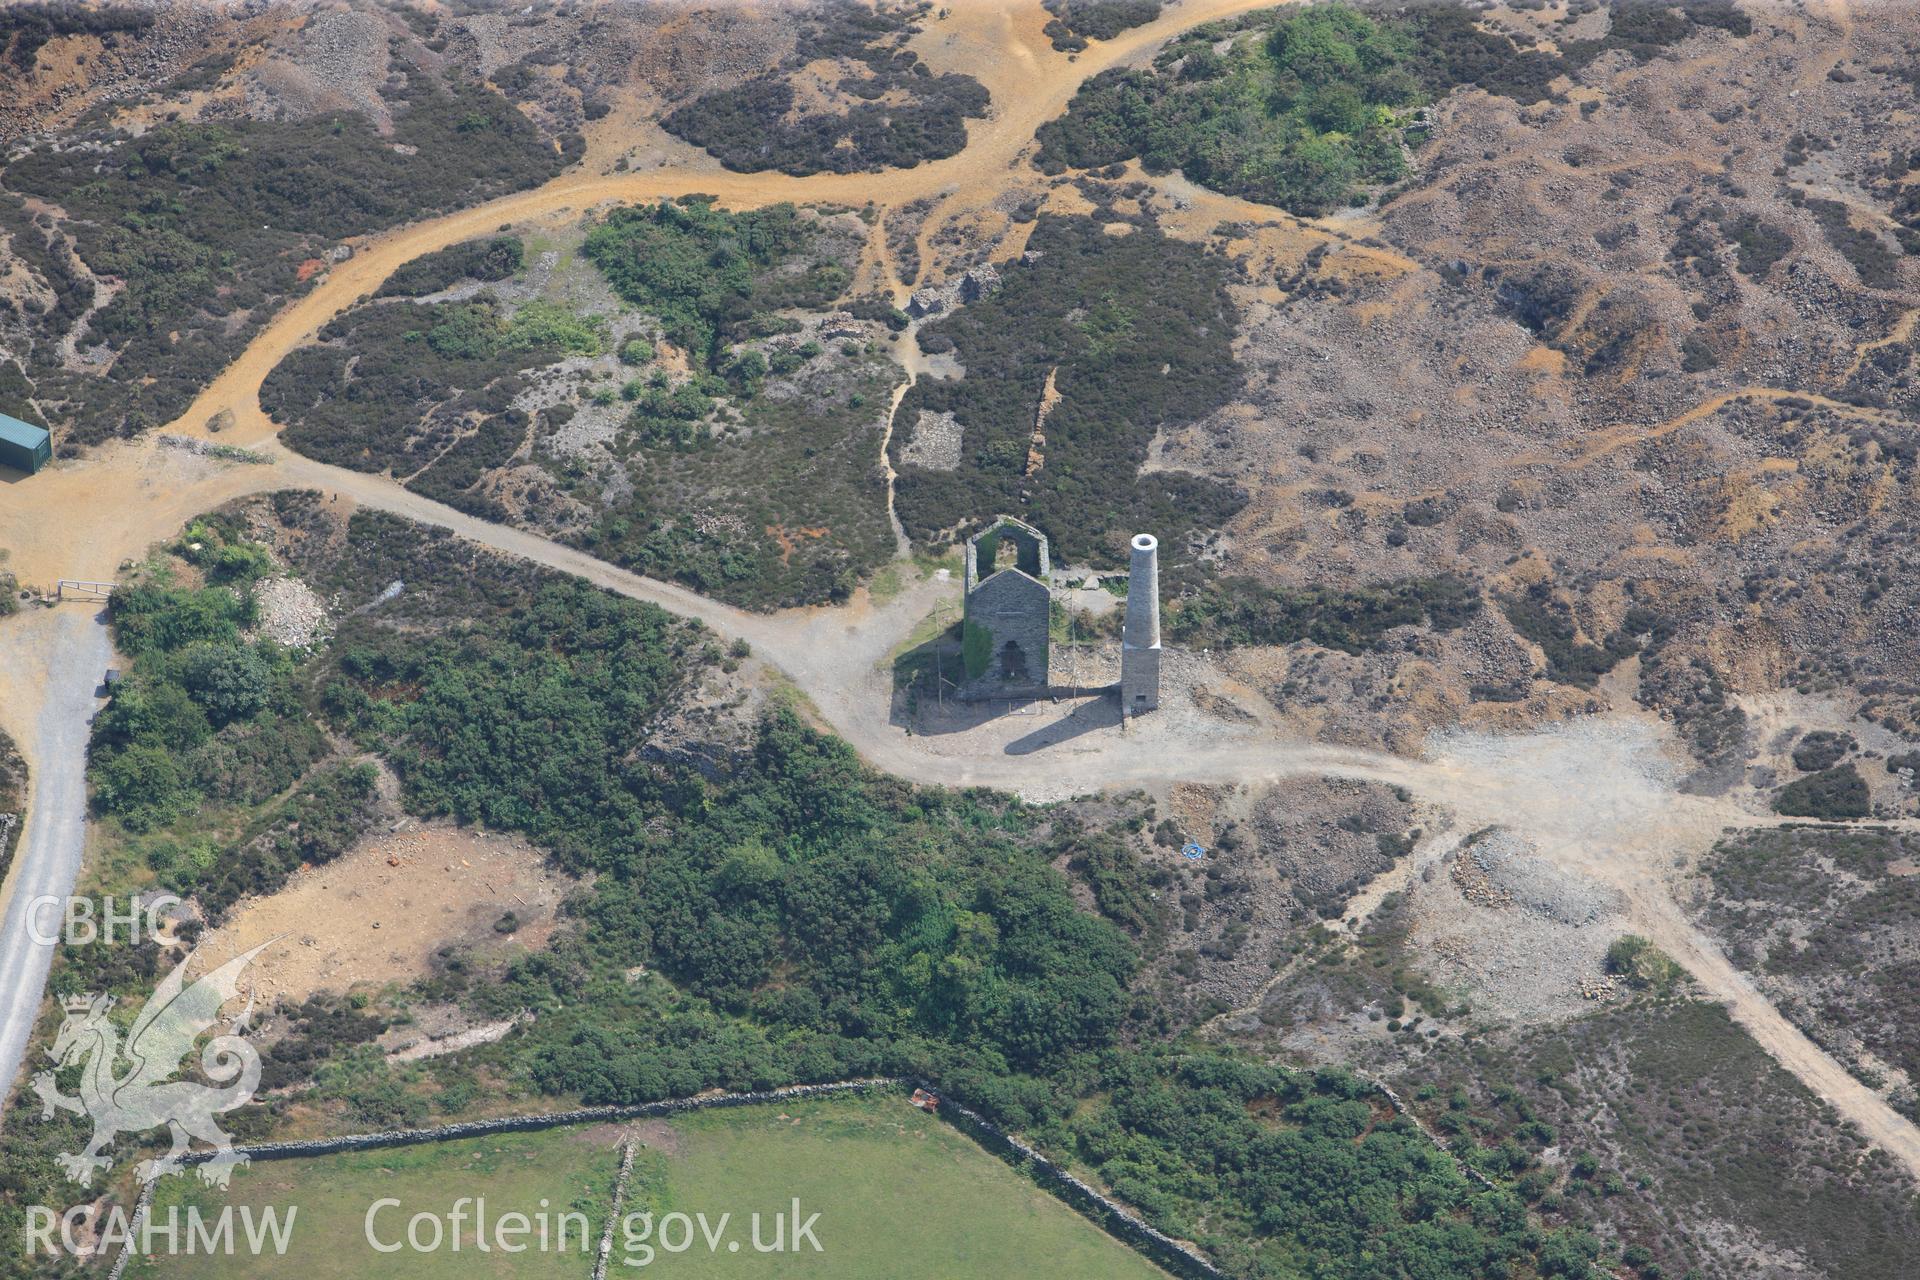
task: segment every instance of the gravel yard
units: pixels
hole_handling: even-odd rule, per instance
[[[1499,1019],[1533,1021],[1578,1015],[1587,1007],[1581,987],[1602,977],[1607,947],[1622,930],[1618,919],[1624,900],[1619,893],[1565,873],[1539,858],[1525,840],[1507,831],[1494,831],[1454,855],[1450,867],[1431,867],[1409,888],[1413,945],[1430,966],[1432,979],[1444,989],[1457,990],[1477,1013]]]
[[[329,616],[325,605],[306,583],[296,578],[280,577],[259,582],[254,591],[260,614],[254,634],[292,648],[308,648],[327,631]]]

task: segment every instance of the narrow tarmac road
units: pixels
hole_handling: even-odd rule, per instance
[[[29,928],[28,914],[39,899],[70,896],[79,875],[85,847],[86,823],[85,765],[90,723],[99,704],[95,696],[112,656],[103,611],[98,606],[71,604],[16,620],[8,626],[8,665],[29,663],[46,676],[41,709],[26,741],[17,743],[32,768],[26,826],[0,902],[0,1080],[17,1078],[35,1021],[55,946],[38,940],[57,929],[58,911],[41,911],[36,930]]]

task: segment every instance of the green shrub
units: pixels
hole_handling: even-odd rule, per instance
[[[241,587],[271,573],[274,567],[272,558],[265,548],[244,539],[227,522],[219,520],[198,520],[190,524],[172,546],[173,552],[201,569],[210,582],[230,584]]]
[[[1624,978],[1632,987],[1669,993],[1685,972],[1649,940],[1637,935],[1623,935],[1609,946],[1606,963],[1608,972]]]
[[[456,305],[443,311],[444,318],[427,330],[426,339],[428,345],[435,353],[453,359],[479,361],[492,357],[503,345],[504,331],[492,305],[484,303]]]
[[[289,789],[330,752],[327,741],[317,728],[302,715],[265,716],[257,722],[232,723],[188,753],[185,760],[195,789],[209,802],[246,805],[260,804]]]
[[[1870,811],[1870,792],[1867,784],[1853,764],[1849,763],[1798,779],[1782,788],[1775,797],[1772,808],[1779,814],[1830,820],[1847,820],[1867,817]]]
[[[176,650],[196,641],[229,642],[238,640],[240,628],[254,621],[252,598],[225,586],[196,590],[175,588],[151,581],[117,589],[110,598],[109,614],[120,650],[130,655]]]
[[[604,274],[623,300],[658,317],[669,340],[696,353],[709,371],[718,371],[730,343],[744,334],[758,313],[777,306],[820,305],[838,295],[845,280],[816,268],[799,277],[777,277],[776,269],[803,250],[812,233],[790,203],[730,214],[703,196],[612,210],[589,232],[582,251]]]
[[[783,69],[702,96],[670,113],[660,123],[667,131],[709,151],[728,168],[743,171],[777,170],[798,175],[829,171],[842,173],[906,167],[956,154],[966,145],[965,120],[986,115],[989,94],[972,76],[952,73],[934,74],[904,42],[914,11],[831,0],[794,12],[797,50]],[[797,100],[793,85],[782,75],[816,58],[849,58],[866,73],[840,79],[838,89],[859,99],[843,109],[813,109]]]
[[[160,743],[139,743],[106,758],[93,771],[95,801],[103,811],[117,816],[129,831],[143,832],[169,823],[189,810],[197,797],[172,749]]]
[[[518,273],[524,263],[524,243],[516,236],[500,236],[489,239],[463,242],[409,261],[394,271],[377,293],[376,297],[417,297],[442,291],[463,280],[495,282],[507,279]]]
[[[1209,1050],[1161,1049],[1109,1055],[1091,1083],[1101,1105],[1073,1110],[1062,1123],[1069,1149],[1156,1226],[1196,1242],[1232,1276],[1437,1277],[1532,1275],[1590,1278],[1599,1242],[1582,1232],[1540,1230],[1512,1191],[1481,1189],[1408,1118],[1395,1116],[1364,1082],[1332,1066],[1311,1072]]]
[[[643,387],[634,398],[635,405],[627,424],[640,443],[653,446],[686,447],[707,436],[704,420],[713,412],[714,401],[689,382],[671,391]]]
[[[1193,595],[1181,598],[1168,610],[1168,628],[1172,637],[1185,646],[1283,645],[1302,640],[1350,653],[1360,653],[1377,645],[1387,631],[1400,626],[1425,624],[1444,631],[1460,626],[1481,608],[1478,589],[1471,581],[1452,575],[1399,580],[1346,590],[1320,586],[1295,589],[1273,587],[1242,577],[1209,580]]]
[[[263,656],[258,645],[202,641],[185,651],[180,662],[181,684],[204,711],[210,724],[217,728],[237,720],[250,719],[266,707],[275,675],[273,663]]]
[[[1857,746],[1851,735],[1843,732],[1816,730],[1805,735],[1793,748],[1792,759],[1795,767],[1804,772],[1817,772],[1828,769],[1837,764]]]
[[[220,547],[210,558],[207,565],[210,581],[225,583],[254,581],[269,574],[273,567],[271,557],[263,547],[245,543],[230,543]]]
[[[605,317],[580,315],[560,304],[536,300],[524,304],[515,311],[502,336],[503,346],[516,350],[531,350],[568,355],[597,355],[605,342]]]
[[[1328,3],[1292,12],[1276,20],[1264,40],[1239,39],[1224,56],[1196,44],[1180,72],[1118,69],[1098,75],[1077,93],[1066,116],[1041,128],[1039,162],[1045,166],[1098,167],[1138,156],[1151,173],[1178,168],[1196,182],[1309,215],[1322,215],[1349,203],[1360,185],[1392,182],[1404,173],[1398,131],[1427,95],[1414,71],[1413,44],[1406,32],[1344,5]]]
[[[726,365],[724,375],[729,386],[737,397],[743,400],[750,400],[758,393],[768,371],[768,363],[764,355],[755,350],[747,350],[734,356]],[[863,400],[856,391],[849,396],[850,407],[859,408]]]
[[[542,587],[519,625],[502,633],[420,638],[384,632],[343,634],[338,673],[323,690],[323,704],[337,722],[380,743],[397,770],[413,809],[527,833],[566,852],[577,847],[580,831],[594,829],[627,792],[624,742],[631,726],[649,719],[682,678],[678,671],[690,636],[661,611],[617,599],[571,579]],[[547,727],[526,738],[520,725],[529,718]]]

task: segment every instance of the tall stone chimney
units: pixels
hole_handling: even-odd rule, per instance
[[[1158,590],[1157,538],[1143,533],[1132,538],[1129,587],[1123,631],[1120,692],[1123,716],[1158,708],[1161,647]]]

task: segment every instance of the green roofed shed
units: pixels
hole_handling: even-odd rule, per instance
[[[51,461],[52,453],[49,431],[4,414],[0,414],[0,465],[33,474]]]

